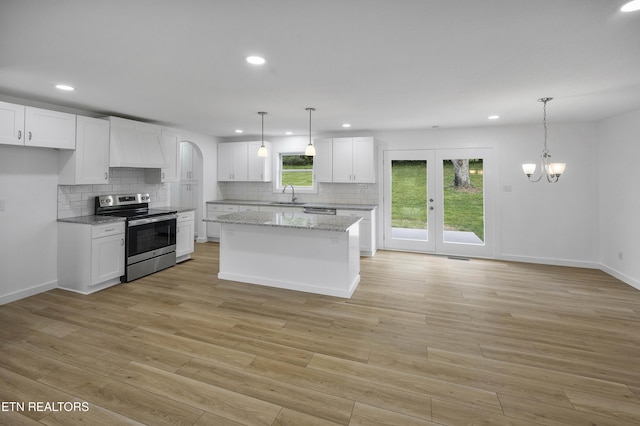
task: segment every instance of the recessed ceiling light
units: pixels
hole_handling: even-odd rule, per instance
[[[291,135],[294,133],[290,131],[288,131],[284,133],[287,135]]]
[[[640,10],[640,0],[633,0],[629,2],[628,2],[622,6],[620,10],[623,12],[631,12]]]
[[[266,61],[263,57],[257,56],[248,56],[246,59],[247,62],[254,65],[261,65],[265,63]]]
[[[74,91],[75,89],[75,88],[69,85],[61,84],[57,84],[55,87],[60,90],[67,91]]]
[[[492,115],[487,118],[490,120],[495,120],[500,118],[500,116],[496,115]]]
[[[235,133],[243,133],[243,130],[241,129],[237,129],[236,128]]]
[[[346,123],[342,124],[343,129],[344,128],[348,128],[351,127],[351,124],[347,123]]]

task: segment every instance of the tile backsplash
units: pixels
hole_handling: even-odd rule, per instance
[[[96,196],[113,194],[150,193],[152,206],[161,206],[169,204],[169,184],[153,184],[145,182],[145,170],[137,168],[110,168],[109,184],[79,185],[58,185],[58,218],[63,218],[90,215],[95,213],[94,201]]]
[[[296,192],[296,196],[300,202],[353,204],[378,204],[378,184],[350,184],[318,183],[318,193],[312,193]],[[288,201],[292,195],[289,188],[284,195],[279,191],[273,192],[273,183],[269,182],[265,183],[261,182],[218,182],[219,188],[224,199],[237,200],[278,201]]]

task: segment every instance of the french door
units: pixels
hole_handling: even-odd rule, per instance
[[[492,194],[495,194],[495,180],[493,172],[492,149],[455,149],[451,150],[393,150],[384,152],[384,247],[390,249],[425,252],[462,256],[483,257],[494,257]]]

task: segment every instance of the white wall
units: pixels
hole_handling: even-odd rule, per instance
[[[392,149],[495,148],[497,157],[499,182],[495,198],[498,204],[495,218],[497,241],[496,257],[509,260],[588,267],[598,267],[598,217],[597,178],[595,163],[596,132],[594,124],[583,123],[573,124],[553,124],[549,123],[549,148],[554,160],[567,162],[567,170],[558,184],[530,183],[522,172],[521,163],[539,161],[543,144],[543,130],[541,125],[504,127],[491,127],[456,129],[436,129],[417,131],[387,131],[373,133],[383,150]]]
[[[600,230],[599,237],[599,252],[600,260],[605,271],[640,289],[640,216],[640,192],[638,184],[638,172],[640,157],[640,110],[602,121],[598,127],[598,135],[599,143],[597,152],[600,165],[598,193],[599,197]]]
[[[0,198],[5,204],[5,210],[0,212],[0,304],[15,300],[53,288],[57,287],[57,195],[58,173],[58,152],[53,149],[17,147],[0,145]]]

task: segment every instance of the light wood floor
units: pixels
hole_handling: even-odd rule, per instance
[[[196,244],[194,259],[158,274],[87,296],[56,290],[0,306],[0,402],[88,402],[88,411],[12,410],[2,405],[0,424],[93,425],[135,424],[164,425],[467,425],[640,425],[640,292],[599,271],[480,260],[462,261],[420,254],[379,251],[374,258],[362,258],[362,280],[352,299],[347,300],[217,280],[218,244]]]

